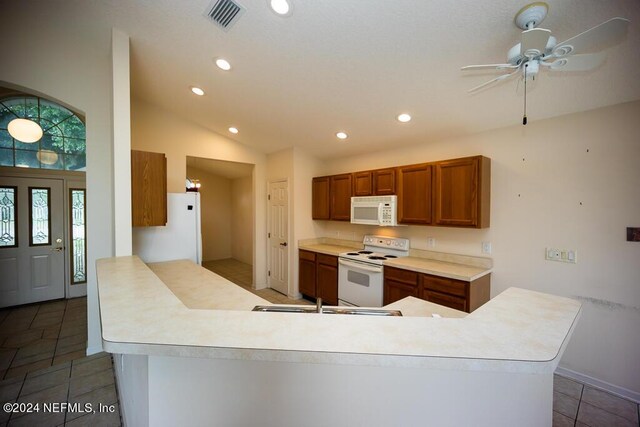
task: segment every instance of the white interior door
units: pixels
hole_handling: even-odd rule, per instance
[[[268,243],[269,249],[269,264],[268,285],[273,289],[286,295],[288,294],[288,255],[289,251],[288,238],[288,185],[287,181],[269,182],[268,210],[269,214]]]
[[[64,271],[64,208],[63,180],[53,179],[40,179],[9,177],[0,177],[0,307],[10,306],[60,298],[64,297],[65,276]]]

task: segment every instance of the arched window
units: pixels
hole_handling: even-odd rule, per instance
[[[42,98],[34,96],[10,96],[0,100],[0,166],[4,166],[49,169],[80,171],[84,171],[86,164],[86,137],[85,124],[75,113],[60,105]],[[25,143],[13,138],[8,131],[9,122],[17,118],[29,119],[39,124],[43,131],[43,137],[33,143]]]

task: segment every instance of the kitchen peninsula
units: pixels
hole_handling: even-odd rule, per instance
[[[136,256],[98,260],[97,267],[100,311],[104,349],[114,354],[123,415],[135,425],[179,425],[187,420],[194,425],[322,426],[327,425],[464,425],[473,420],[473,425],[551,425],[553,374],[580,314],[580,304],[570,299],[514,288],[510,288],[470,314],[447,318],[415,316],[415,304],[423,304],[426,312],[433,304],[411,298],[394,303],[392,308],[402,310],[404,301],[412,315],[393,317],[251,312],[252,306],[269,303],[187,260],[146,265]]]

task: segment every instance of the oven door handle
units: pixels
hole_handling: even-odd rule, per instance
[[[365,266],[361,264],[348,261],[341,259],[339,259],[339,263],[344,266],[365,271],[377,273],[382,273],[382,267],[377,268],[375,267],[371,267]]]

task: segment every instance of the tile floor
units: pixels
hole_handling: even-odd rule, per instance
[[[105,352],[85,358],[86,335],[86,297],[70,300],[61,300],[0,310],[0,403],[41,403],[41,412],[29,414],[11,414],[0,410],[0,427],[23,426],[121,426],[121,422],[111,356]],[[573,426],[577,427],[640,426],[640,409],[638,404],[556,374],[554,378],[554,400],[553,427]],[[232,259],[202,263],[209,269],[272,303],[311,304],[305,300],[293,300],[271,289],[255,290],[251,288],[253,267]],[[66,411],[43,411],[45,403],[69,403],[71,409]],[[86,404],[90,404],[92,411],[86,411]],[[100,412],[101,406],[110,410]]]
[[[111,355],[104,353],[86,357],[87,326],[86,297],[68,300],[59,300],[4,309],[0,309],[0,403],[29,404],[39,403],[38,413],[0,411],[0,426],[121,426],[120,416]],[[50,405],[66,403],[68,408]]]

